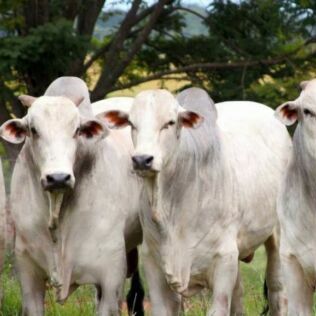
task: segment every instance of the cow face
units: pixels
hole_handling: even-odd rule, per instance
[[[119,111],[110,111],[100,114],[99,117],[106,120],[107,125],[111,128],[118,128],[130,125],[132,130],[132,137],[135,150],[132,157],[133,165],[134,169],[142,176],[152,176],[159,172],[175,153],[178,145],[182,127],[189,128],[196,128],[203,120],[201,116],[194,112],[186,111],[180,107],[175,98],[172,94],[165,90],[148,90],[138,94],[135,99],[129,114]]]
[[[307,130],[311,134],[315,134],[316,137],[316,79],[313,80],[301,82],[300,86],[302,90],[299,97],[296,100],[284,103],[276,109],[275,115],[284,124],[289,126],[293,124],[298,121],[302,124],[303,128]]]
[[[0,129],[0,134],[5,140],[15,144],[23,142],[26,138],[29,145],[33,160],[39,173],[42,186],[46,191],[61,191],[69,188],[73,188],[75,181],[73,169],[78,145],[84,139],[96,139],[106,135],[106,129],[101,122],[94,120],[85,120],[80,115],[77,106],[81,100],[76,100],[72,101],[64,97],[52,97],[44,96],[36,99],[28,96],[24,96],[19,99],[26,105],[30,106],[28,113],[24,118],[9,120],[2,125]]]
[[[291,125],[298,121],[298,130],[296,134],[300,139],[300,143],[304,146],[305,150],[305,157],[312,157],[316,159],[315,143],[316,137],[316,79],[308,81],[301,82],[301,88],[302,90],[299,97],[296,100],[284,103],[276,109],[275,115],[280,121],[286,125]]]

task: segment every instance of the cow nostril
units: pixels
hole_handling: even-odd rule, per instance
[[[155,157],[151,156],[147,156],[149,157],[145,158],[145,165],[149,167],[152,165],[153,159]]]
[[[54,183],[54,177],[50,175],[47,175],[46,178],[47,182],[50,183]]]
[[[138,162],[138,156],[132,156],[132,160],[134,164],[137,164]]]

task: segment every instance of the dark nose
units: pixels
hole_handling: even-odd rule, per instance
[[[43,182],[44,189],[47,190],[51,191],[61,189],[65,189],[69,187],[70,187],[71,177],[71,175],[70,174],[62,173],[54,173],[46,176],[46,178]]]
[[[137,155],[132,157],[133,165],[134,169],[137,170],[147,170],[151,169],[154,157],[149,155]]]

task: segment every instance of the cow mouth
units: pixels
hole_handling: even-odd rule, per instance
[[[68,190],[70,190],[72,189],[71,185],[60,184],[56,184],[52,185],[53,184],[47,184],[42,181],[42,186],[45,192],[46,191],[47,191],[51,193],[64,193]]]
[[[142,170],[134,168],[135,173],[139,176],[145,178],[154,178],[159,172],[158,170],[150,169]]]

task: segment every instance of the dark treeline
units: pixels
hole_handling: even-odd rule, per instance
[[[276,0],[209,1],[209,5],[203,8],[188,7],[185,1],[177,0],[159,0],[150,5],[141,0],[126,1],[130,5],[114,28],[102,38],[96,37],[94,32],[96,24],[102,20],[105,26],[110,16],[115,14],[105,0],[1,0],[0,8],[0,124],[14,115],[20,117],[26,112],[15,97],[23,92],[37,96],[42,94],[51,81],[62,75],[72,75],[80,77],[91,83],[91,97],[93,101],[104,98],[108,93],[155,79],[173,78],[187,80],[192,85],[204,87],[216,101],[231,99],[250,99],[266,103],[273,107],[297,95],[297,85],[301,80],[315,77],[316,45],[316,2],[312,0]],[[198,17],[203,27],[203,33],[190,35],[186,31]]]

